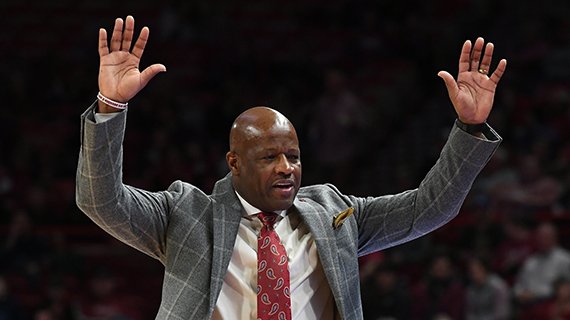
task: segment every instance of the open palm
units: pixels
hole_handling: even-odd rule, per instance
[[[139,72],[139,64],[149,36],[149,30],[147,26],[143,28],[132,50],[130,50],[133,37],[134,27],[134,18],[128,15],[124,24],[122,19],[116,18],[110,45],[110,48],[107,43],[107,34],[105,29],[100,29],[99,34],[99,46],[100,66],[98,83],[101,94],[108,98],[120,102],[127,102],[133,97],[157,74],[166,70],[165,66],[161,64],[154,64]]]
[[[489,76],[488,74],[492,59],[494,47],[492,43],[487,43],[482,59],[481,59],[484,43],[483,38],[478,38],[472,48],[471,41],[467,40],[464,44],[460,55],[457,82],[447,71],[441,71],[437,74],[445,81],[449,96],[460,120],[465,123],[470,124],[479,124],[486,121],[492,108],[496,87],[502,76],[506,68],[506,60],[502,59],[499,63],[495,71]]]

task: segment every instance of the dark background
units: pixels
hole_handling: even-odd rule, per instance
[[[169,71],[159,75],[129,103],[130,112],[125,144],[125,183],[152,190],[162,190],[178,178],[210,191],[215,181],[227,173],[224,160],[230,123],[243,109],[262,104],[281,110],[295,125],[300,137],[304,170],[303,185],[331,182],[346,194],[375,195],[400,192],[417,186],[438,155],[455,118],[443,81],[435,75],[442,69],[456,75],[458,55],[463,41],[481,36],[496,45],[493,69],[500,58],[508,59],[507,73],[500,82],[489,122],[505,141],[478,181],[459,217],[446,227],[405,247],[388,250],[362,262],[364,270],[385,259],[399,264],[402,276],[412,284],[420,282],[428,259],[437,250],[451,254],[458,275],[466,280],[463,258],[475,253],[493,258],[494,249],[504,240],[503,221],[520,218],[529,228],[539,221],[553,221],[565,235],[570,235],[569,211],[570,110],[570,2],[563,0],[530,3],[512,0],[490,1],[351,1],[347,0],[271,1],[29,1],[1,0],[0,5],[0,213],[0,277],[8,285],[4,300],[20,309],[22,318],[59,317],[57,308],[77,314],[87,301],[117,297],[133,319],[151,319],[158,306],[163,269],[159,263],[117,242],[94,225],[74,205],[74,177],[79,146],[79,115],[96,99],[98,66],[97,37],[99,27],[111,30],[115,17],[135,16],[137,33],[144,24],[152,30],[141,68],[160,61]],[[524,175],[519,164],[528,158],[538,165],[538,178],[550,182],[552,196],[539,205],[509,201],[496,195],[496,188]]]

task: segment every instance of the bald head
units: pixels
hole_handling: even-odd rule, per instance
[[[247,110],[238,116],[232,126],[230,133],[230,149],[226,156],[227,163],[232,173],[232,183],[235,190],[250,204],[263,211],[271,211],[286,210],[291,206],[300,187],[301,175],[301,166],[299,144],[296,132],[290,121],[283,115],[275,110],[265,107],[255,107]]]
[[[296,131],[290,121],[281,113],[273,109],[263,106],[258,106],[249,109],[240,114],[235,120],[231,128],[230,135],[230,151],[240,152],[238,150],[242,149],[247,142],[251,142],[275,132],[289,132],[293,134],[296,141],[297,139]]]

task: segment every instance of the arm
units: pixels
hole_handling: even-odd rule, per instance
[[[167,216],[169,209],[176,200],[176,193],[173,189],[168,192],[152,193],[122,184],[122,145],[127,112],[120,112],[117,116],[102,123],[97,124],[94,120],[94,109],[98,106],[94,104],[82,115],[81,132],[81,146],[76,177],[76,202],[78,206],[87,216],[108,233],[120,240],[157,259],[162,260],[165,249],[166,228],[168,223]]]
[[[167,192],[153,193],[127,186],[122,184],[122,145],[127,112],[122,112],[102,123],[95,123],[94,112],[110,113],[120,111],[100,102],[90,107],[82,116],[81,131],[81,147],[77,172],[76,197],[77,206],[102,228],[118,239],[162,261],[165,248],[165,235],[167,224],[167,214],[177,195],[176,186]],[[159,65],[154,65],[138,73],[138,64],[148,37],[148,28],[144,27],[132,51],[129,51],[135,20],[129,16],[126,20],[125,33],[122,32],[123,24],[121,19],[116,20],[111,43],[111,51],[107,47],[106,32],[102,28],[99,33],[99,48],[100,60],[99,87],[102,94],[116,101],[126,102],[142,89],[152,77],[164,68]]]
[[[355,198],[351,201],[356,205],[356,216],[359,229],[359,256],[407,242],[422,236],[440,227],[456,216],[476,177],[490,158],[500,143],[501,139],[491,128],[486,127],[485,135],[494,140],[482,139],[469,134],[454,126],[436,164],[430,170],[417,189],[407,191],[399,194],[377,197]]]
[[[484,42],[482,38],[478,38],[472,48],[470,40],[465,42],[461,51],[459,61],[459,70],[457,81],[445,70],[437,73],[445,82],[450,99],[458,116],[458,121],[452,130],[448,140],[442,151],[439,159],[420,184],[419,188],[396,195],[373,198],[354,198],[357,208],[357,221],[359,228],[359,254],[365,254],[412,240],[436,229],[456,216],[474,180],[499,145],[501,138],[485,123],[491,111],[496,87],[506,67],[506,60],[502,59],[490,77],[487,72],[492,61],[493,45],[488,42],[481,60]],[[456,126],[461,123],[471,126],[479,129],[471,133]]]

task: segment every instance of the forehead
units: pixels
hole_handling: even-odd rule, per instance
[[[246,147],[251,150],[256,151],[276,150],[280,151],[297,150],[299,149],[298,139],[294,129],[290,126],[286,127],[274,126],[273,127],[263,130],[252,131],[246,140]]]
[[[252,112],[254,114],[244,114],[239,116],[240,120],[234,123],[234,128],[241,127],[241,131],[248,136],[254,137],[262,135],[268,132],[295,131],[292,125],[286,117],[279,113],[272,110],[270,111],[263,109],[263,112],[260,111],[256,113]]]

